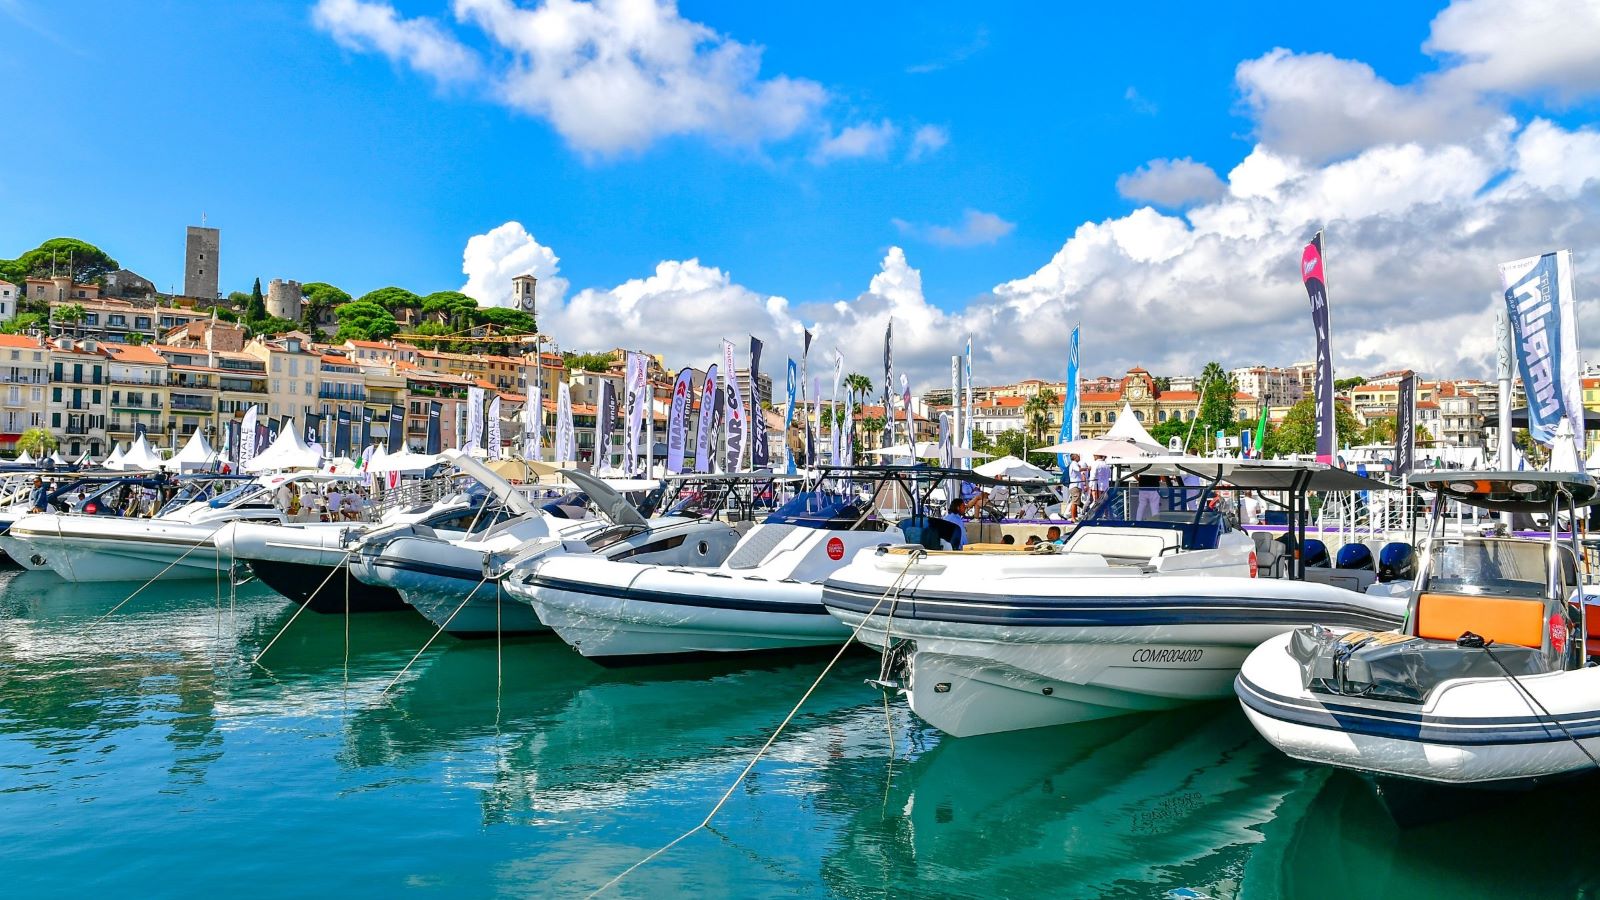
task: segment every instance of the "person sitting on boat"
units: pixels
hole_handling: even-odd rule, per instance
[[[1081,513],[1087,487],[1088,467],[1083,463],[1079,454],[1074,453],[1069,456],[1067,467],[1068,488],[1066,502],[1066,518],[1076,521]]]
[[[1051,525],[1047,530],[1045,538],[1045,542],[1058,545],[1063,544],[1063,534],[1061,528],[1055,525]]]
[[[946,537],[951,550],[959,550],[966,544],[966,534],[964,524],[964,516],[968,506],[968,501],[958,499],[945,514],[942,518],[946,522],[950,523],[954,530],[952,534],[947,531]]]

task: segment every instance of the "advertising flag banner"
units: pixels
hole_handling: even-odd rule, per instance
[[[361,425],[359,446],[365,448],[371,447],[377,442],[373,432],[373,415],[371,407],[363,405],[361,415]]]
[[[787,362],[786,393],[786,407],[783,442],[785,451],[787,475],[797,475],[797,468],[795,454],[789,440],[789,435],[792,425],[796,405],[798,372],[797,365],[791,357]]]
[[[667,448],[667,473],[678,474],[683,472],[687,446],[687,421],[693,388],[693,373],[691,368],[685,367],[679,371],[675,377],[668,423]]]
[[[266,424],[268,439],[268,445],[276,441],[280,428],[280,423],[278,418],[274,417],[268,419]]]
[[[405,409],[403,405],[393,404],[390,409],[389,417],[389,437],[388,446],[389,452],[398,452],[405,447],[404,427]]]
[[[443,449],[442,442],[442,405],[437,401],[429,401],[425,451],[430,454],[437,454]]]
[[[712,457],[713,437],[715,429],[715,410],[717,403],[717,398],[721,396],[718,379],[719,373],[717,364],[712,364],[707,370],[699,401],[694,472],[709,473],[713,471]]]
[[[1323,251],[1322,231],[1318,231],[1311,242],[1304,248],[1301,263],[1301,273],[1310,302],[1316,341],[1315,376],[1312,396],[1314,401],[1316,428],[1316,461],[1328,464],[1333,463],[1337,444],[1335,425],[1335,396]]]
[[[483,389],[478,387],[469,387],[467,391],[467,448],[472,449],[481,448],[483,444],[484,425],[483,416],[483,410],[485,395]]]
[[[305,422],[303,434],[304,440],[309,447],[320,448],[322,444],[322,427],[323,415],[318,413],[308,413],[305,417]]]
[[[908,445],[912,447],[914,452],[916,440],[916,433],[912,408],[912,397],[907,376],[903,372],[899,377],[901,389],[901,404],[904,414]],[[912,452],[913,459],[916,454]]]
[[[459,450],[462,446],[462,435],[463,419],[465,415],[465,402],[458,398],[453,405],[450,420],[450,447]]]
[[[841,419],[838,397],[843,375],[843,356],[835,349],[835,358],[833,388],[831,393],[830,406],[831,425],[830,430],[830,461],[834,464],[838,464],[841,452],[841,433],[848,418],[848,411]]]
[[[625,446],[622,470],[630,475],[635,472],[639,457],[643,455],[640,443],[643,418],[647,405],[645,401],[646,362],[643,353],[628,351],[626,357],[624,392]],[[603,454],[609,461],[609,447]],[[607,435],[612,429],[607,425]],[[599,456],[595,462],[599,465]]]
[[[228,422],[228,459],[236,469],[240,462],[241,442],[241,423],[237,420]]]
[[[973,428],[972,424],[973,408],[972,355],[972,341],[970,335],[966,341],[964,357],[964,368],[963,377],[964,391],[962,420],[963,426],[963,432],[961,438],[961,445],[963,449],[971,449]],[[1077,344],[1075,327],[1074,334],[1073,347],[1075,351]],[[969,459],[969,468],[972,463]],[[1072,358],[1076,358],[1075,352]]]
[[[557,412],[554,457],[556,462],[570,462],[575,460],[575,439],[569,382],[561,381],[558,387]]]
[[[1393,474],[1398,476],[1410,474],[1415,469],[1415,389],[1417,376],[1409,373],[1399,383],[1397,407],[1396,430],[1396,441]]]
[[[1080,394],[1079,327],[1075,326],[1071,333],[1069,342],[1066,381],[1063,394],[1062,420],[1057,440],[1063,443],[1077,439],[1079,420]],[[1068,474],[1069,461],[1066,455],[1057,453],[1057,461],[1064,478]]]
[[[241,436],[239,462],[241,469],[251,461],[258,451],[257,441],[257,429],[258,411],[256,405],[251,405],[244,415],[241,425]]]
[[[617,416],[617,400],[615,387],[611,381],[603,381],[597,408],[595,449],[592,469],[597,473],[611,470],[612,444]],[[630,456],[622,461],[622,471],[632,475],[636,457]],[[632,401],[637,403],[637,396],[632,396]]]
[[[748,420],[742,395],[739,389],[734,364],[734,350],[732,342],[724,340],[723,345],[723,376],[726,388],[726,413],[727,417],[725,471],[736,472],[742,470],[747,434]]]
[[[524,409],[523,427],[524,431],[523,456],[524,460],[542,461],[543,421],[543,400],[541,387],[536,383],[529,387],[528,401]]]
[[[883,358],[884,368],[883,391],[882,398],[883,402],[885,423],[884,446],[892,445],[894,441],[894,425],[891,398],[893,386],[892,324],[892,318],[886,326]]]
[[[748,399],[749,419],[751,426],[751,469],[756,470],[768,469],[771,465],[769,440],[765,416],[761,406],[759,392],[761,355],[764,348],[763,342],[751,335],[750,342],[750,355],[751,359],[749,376],[750,394]]]
[[[334,457],[346,457],[350,456],[351,440],[351,415],[349,409],[341,409],[337,412],[334,448]]]
[[[811,391],[813,402],[808,419],[809,425],[807,433],[807,450],[808,462],[815,467],[819,462],[817,450],[817,444],[820,439],[821,407],[820,378],[813,376],[811,383]]]
[[[1255,458],[1265,458],[1265,447],[1268,422],[1269,407],[1263,402],[1260,416],[1256,428],[1253,446],[1255,453]]]
[[[489,459],[499,459],[501,455],[502,434],[501,429],[501,397],[497,394],[490,402],[487,414],[487,425],[486,429],[487,443],[486,449]]]
[[[1512,353],[1527,399],[1529,436],[1546,445],[1552,445],[1562,417],[1570,421],[1581,459],[1585,440],[1582,382],[1571,252],[1564,250],[1501,264],[1499,268],[1512,332]]]

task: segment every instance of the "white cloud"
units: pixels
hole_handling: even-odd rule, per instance
[[[545,308],[559,308],[568,288],[568,282],[559,276],[559,259],[551,249],[538,243],[520,222],[509,221],[483,234],[472,236],[464,248],[462,270],[468,280],[459,290],[486,306],[509,306],[513,303],[511,278],[524,274],[532,274],[537,278],[536,295],[542,328]]]
[[[949,132],[947,128],[933,125],[925,125],[920,127],[914,132],[910,148],[907,154],[908,160],[915,161],[938,152],[949,143]]]
[[[1227,187],[1210,167],[1186,157],[1181,159],[1153,159],[1133,172],[1119,176],[1115,184],[1119,194],[1130,199],[1151,202],[1170,207],[1179,207],[1195,201],[1214,200],[1223,194]]]
[[[401,19],[394,7],[387,3],[364,0],[319,0],[312,12],[312,21],[319,28],[327,32],[343,47],[358,52],[377,52],[443,82],[468,80],[477,76],[480,70],[478,56],[460,43],[436,22],[429,18]]]
[[[1128,86],[1124,93],[1124,99],[1135,112],[1146,115],[1155,115],[1159,110],[1156,104],[1145,97],[1134,86]]]
[[[927,225],[912,223],[898,218],[891,221],[903,235],[913,236],[937,245],[949,247],[967,247],[994,243],[1012,232],[1016,224],[1005,220],[996,214],[968,208],[964,210],[961,222],[956,226]]]
[[[318,0],[312,21],[351,49],[377,52],[440,78],[464,79],[474,75],[494,97],[514,109],[546,119],[573,148],[589,156],[607,156],[640,151],[663,138],[694,135],[729,145],[750,146],[787,139],[816,125],[829,95],[817,82],[785,76],[761,77],[761,48],[741,43],[681,16],[673,3],[662,0],[551,0],[527,9],[509,0],[453,0],[456,22],[480,29],[493,45],[493,67],[482,68],[458,40],[428,18],[401,19],[390,5],[372,0]]]
[[[1454,63],[1442,77],[1451,86],[1473,90],[1519,94],[1549,91],[1559,98],[1570,100],[1600,92],[1600,5],[1590,0],[1519,0],[1513,4],[1496,0],[1456,0],[1433,20],[1424,49]]]
[[[824,136],[811,154],[812,160],[820,164],[842,159],[870,157],[883,158],[888,154],[899,132],[893,123],[886,119],[875,123],[867,123],[846,127],[837,133]]]

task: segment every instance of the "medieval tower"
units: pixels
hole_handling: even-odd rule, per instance
[[[215,300],[219,295],[218,284],[218,274],[220,243],[220,233],[218,229],[200,226],[188,226],[187,233],[184,284],[183,296]]]
[[[265,299],[265,305],[268,315],[292,321],[298,321],[301,317],[303,305],[303,295],[300,283],[292,280],[271,279]]]

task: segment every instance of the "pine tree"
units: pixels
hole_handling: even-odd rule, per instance
[[[260,280],[258,276],[254,282],[246,312],[246,321],[251,322],[261,321],[268,317],[261,288]]]

